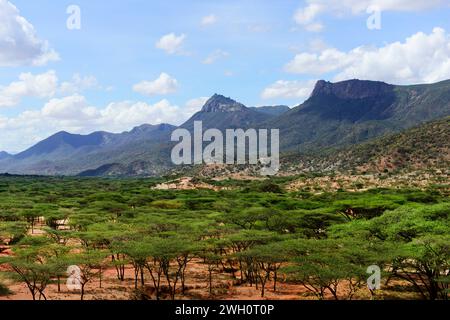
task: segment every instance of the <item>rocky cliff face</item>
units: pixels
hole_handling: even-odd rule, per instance
[[[322,80],[317,82],[314,91],[313,89],[312,97],[318,96],[331,95],[341,99],[357,99],[374,98],[388,95],[393,91],[395,86],[381,82],[373,81],[355,80],[351,80],[334,83],[329,82]]]

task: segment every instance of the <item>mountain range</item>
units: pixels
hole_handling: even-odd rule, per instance
[[[383,82],[355,80],[334,83],[323,81],[318,81],[310,97],[305,102],[294,108],[283,106],[248,107],[230,98],[217,94],[213,95],[205,104],[201,110],[179,127],[192,130],[194,121],[203,121],[203,129],[216,128],[223,130],[229,128],[280,128],[280,143],[282,152],[292,154],[314,152],[329,148],[344,149],[387,134],[394,134],[430,121],[443,118],[450,115],[450,80],[432,84],[405,86],[392,85]],[[145,124],[127,132],[119,133],[95,132],[88,135],[81,135],[59,132],[16,155],[0,152],[0,171],[15,174],[71,175],[92,176],[125,175],[134,176],[139,175],[146,176],[163,174],[172,167],[170,159],[170,152],[174,143],[170,141],[171,132],[178,127],[168,124],[151,125]]]

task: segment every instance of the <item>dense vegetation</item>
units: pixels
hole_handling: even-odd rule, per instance
[[[244,182],[226,181],[227,190],[158,190],[153,188],[159,181],[147,179],[99,179],[16,177],[0,177],[0,283],[13,280],[26,284],[32,299],[47,299],[46,293],[49,285],[65,284],[67,266],[76,265],[81,269],[81,300],[87,283],[101,281],[104,270],[115,270],[117,281],[125,281],[125,267],[132,267],[134,273],[133,299],[155,298],[160,299],[177,299],[190,294],[186,282],[191,275],[186,271],[191,264],[203,266],[208,272],[203,281],[209,297],[217,297],[218,288],[214,286],[214,278],[225,275],[236,285],[254,287],[263,298],[270,291],[277,291],[280,283],[292,283],[300,286],[319,299],[340,299],[377,298],[377,291],[367,289],[368,266],[375,265],[381,267],[384,287],[395,281],[400,284],[398,299],[406,291],[421,299],[449,299],[450,201],[439,190],[377,189],[360,192],[342,191],[333,193],[285,192],[283,186],[286,179]],[[5,284],[0,284],[0,295],[10,293]]]
[[[331,171],[335,170],[346,171],[373,172],[377,173],[407,171],[415,170],[438,169],[447,172],[450,165],[449,153],[450,149],[450,116],[429,122],[395,134],[388,134],[370,141],[344,148],[331,148],[319,150],[305,154],[287,154],[281,159],[282,169],[288,172],[309,170],[320,171]]]

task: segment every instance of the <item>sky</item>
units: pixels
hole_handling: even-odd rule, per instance
[[[296,106],[308,98],[317,80],[338,81],[355,78],[382,81],[402,85],[435,82],[450,79],[450,0],[219,0],[213,1],[191,0],[130,0],[125,2],[117,0],[59,0],[0,0],[0,149],[14,154],[59,131],[85,134],[95,131],[123,132],[145,123],[168,123],[179,125],[200,109],[206,100],[215,93],[223,94],[249,106],[280,105]]]

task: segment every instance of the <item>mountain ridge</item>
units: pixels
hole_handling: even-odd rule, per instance
[[[192,130],[194,121],[203,121],[203,129],[214,128],[223,129],[274,128],[280,129],[281,152],[301,153],[328,148],[341,148],[353,145],[388,134],[397,133],[420,124],[450,115],[450,80],[430,84],[401,86],[393,85],[378,81],[352,79],[335,83],[322,80],[318,81],[310,97],[303,103],[292,109],[286,106],[276,106],[257,108],[249,108],[239,102],[219,94],[214,94],[199,111],[179,127]],[[18,173],[23,174],[74,175],[87,173],[109,175],[122,172],[126,175],[159,175],[171,168],[170,153],[174,143],[170,141],[170,134],[177,127],[169,124],[161,124],[155,125],[145,124],[121,133],[111,133],[99,131],[86,135],[75,135],[65,132],[59,132],[43,140],[17,155],[0,154],[0,172]]]

